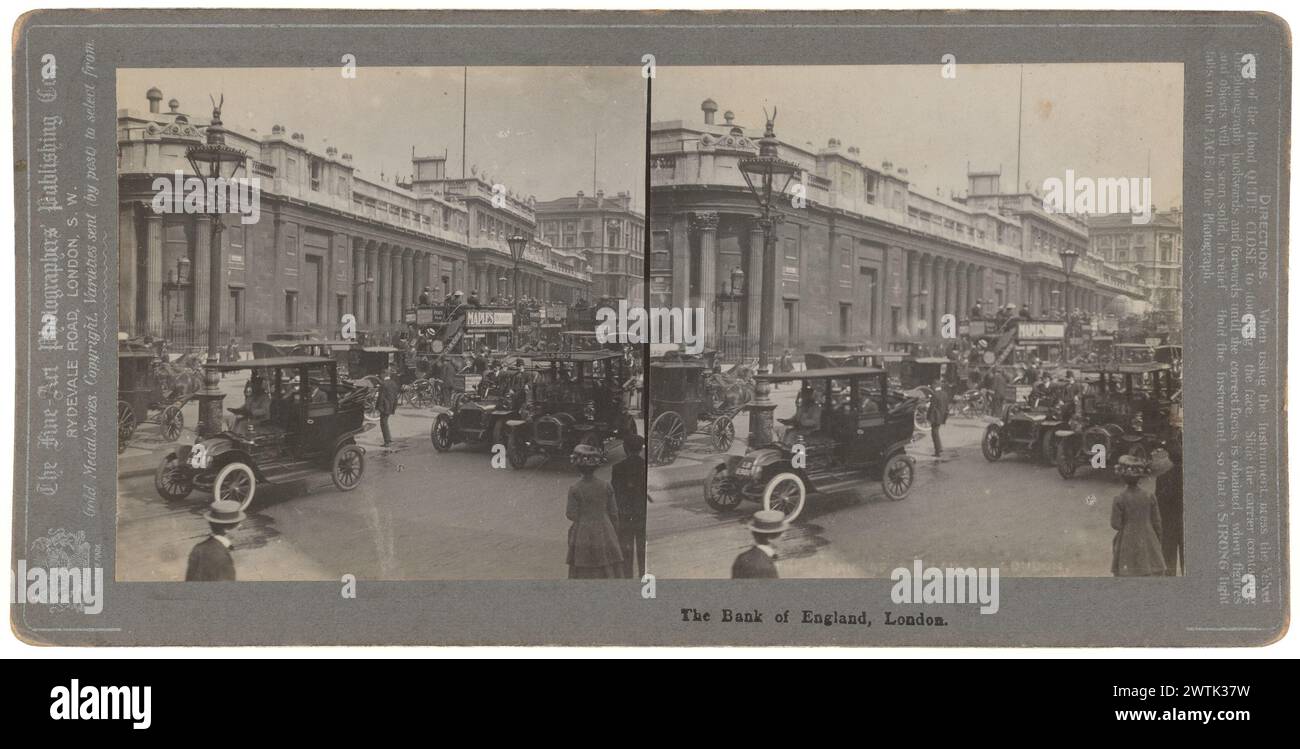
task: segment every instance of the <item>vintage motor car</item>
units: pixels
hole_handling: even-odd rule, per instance
[[[518,418],[507,420],[506,451],[509,464],[515,468],[526,468],[532,455],[567,456],[578,443],[585,443],[603,450],[606,440],[637,433],[635,417],[627,408],[622,388],[627,376],[624,353],[611,351],[569,351],[531,354],[536,374],[525,387],[525,396]]]
[[[459,443],[483,445],[507,444],[507,422],[518,419],[526,397],[526,387],[532,374],[529,370],[513,367],[505,369],[492,384],[485,380],[448,406],[436,405],[432,407],[434,418],[430,432],[431,443],[438,452],[446,452]]]
[[[716,511],[731,511],[747,500],[763,503],[764,509],[782,511],[791,521],[803,511],[807,495],[859,488],[865,481],[880,481],[886,496],[892,500],[906,499],[915,478],[914,460],[905,453],[912,436],[917,399],[889,387],[887,374],[884,369],[848,367],[759,375],[759,379],[772,383],[802,381],[800,399],[793,418],[778,420],[787,428],[772,444],[754,445],[742,456],[729,454],[710,474],[704,485],[705,502]]]
[[[1056,465],[1061,476],[1067,479],[1073,476],[1080,465],[1093,465],[1100,468],[1112,468],[1124,454],[1148,460],[1153,450],[1164,445],[1176,429],[1171,423],[1171,411],[1175,408],[1172,369],[1169,364],[1147,363],[1113,364],[1080,368],[1083,375],[1096,377],[1075,400],[1073,416],[1065,427],[1056,431],[1057,444]]]
[[[1049,465],[1055,463],[1057,442],[1056,432],[1068,426],[1069,405],[1045,400],[1039,404],[1015,403],[1008,405],[1000,418],[996,418],[986,427],[981,443],[982,455],[990,462],[995,462],[1008,453],[1015,452],[1034,457]]]
[[[238,419],[232,427],[200,438],[192,445],[181,445],[164,456],[155,474],[155,491],[165,500],[178,502],[196,489],[210,493],[217,499],[237,501],[243,509],[251,505],[259,483],[288,483],[328,472],[337,489],[349,492],[360,484],[364,470],[364,449],[355,443],[355,437],[367,428],[362,413],[366,391],[338,378],[336,361],[319,357],[281,357],[205,364],[205,368],[225,373],[243,369],[256,369],[267,373],[266,385],[270,396],[268,416],[260,419],[243,406],[227,409]]]

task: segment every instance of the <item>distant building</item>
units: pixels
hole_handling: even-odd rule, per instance
[[[1180,331],[1182,323],[1182,282],[1183,260],[1182,213],[1178,208],[1170,211],[1156,212],[1146,224],[1135,223],[1132,216],[1125,214],[1089,217],[1088,224],[1093,250],[1110,264],[1131,270],[1141,279],[1148,291],[1152,316],[1159,332]]]
[[[576,196],[541,202],[535,206],[541,237],[558,250],[580,254],[591,268],[594,298],[609,297],[627,299],[630,304],[642,304],[645,275],[645,216],[633,207],[630,193],[622,192],[608,198],[602,190],[597,190],[594,196],[587,196],[580,190]]]
[[[860,149],[831,137],[823,148],[782,142],[778,155],[803,167],[799,187],[808,202],[797,209],[785,198],[775,241],[779,276],[773,312],[776,346],[798,348],[829,341],[937,337],[945,314],[962,319],[977,302],[988,312],[1007,304],[1025,305],[1037,317],[1077,308],[1096,314],[1113,314],[1144,296],[1133,270],[1109,264],[1090,249],[1086,225],[1078,219],[1045,211],[1041,197],[1031,193],[1004,192],[998,172],[970,172],[966,195],[945,197],[924,194],[912,188],[906,167],[884,159],[870,163]],[[728,111],[722,124],[715,121],[717,103],[706,100],[701,121],[654,122],[651,126],[650,303],[702,307],[718,318],[708,330],[720,330],[734,314],[746,348],[757,347],[760,310],[762,232],[757,223],[758,208],[738,168],[739,159],[755,155],[762,129],[740,127]],[[735,267],[744,271],[745,298],[732,304],[719,294]],[[1068,287],[1058,252],[1069,245],[1081,256]]]
[[[156,213],[152,207],[157,177],[192,176],[185,149],[203,142],[210,118],[183,112],[175,98],[162,110],[163,93],[155,87],[147,93],[148,109],[122,108],[117,117],[119,193],[119,328],[131,334],[154,334],[184,342],[204,339],[210,302],[221,306],[222,335],[252,340],[276,330],[315,330],[327,336],[337,333],[343,315],[354,314],[362,330],[397,330],[403,327],[402,308],[414,304],[426,285],[438,299],[454,290],[477,291],[483,299],[510,294],[514,262],[505,239],[514,232],[535,235],[534,201],[499,192],[484,178],[447,179],[444,157],[412,157],[413,176],[404,181],[363,174],[350,155],[330,145],[321,152],[308,147],[305,136],[276,123],[268,134],[227,130],[226,143],[248,153],[240,176],[261,180],[260,219],[244,225],[235,214],[223,217],[220,297],[210,301],[211,214]],[[520,285],[538,299],[571,302],[585,296],[590,279],[575,257],[534,240],[520,265]]]

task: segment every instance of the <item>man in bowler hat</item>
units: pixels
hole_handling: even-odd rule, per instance
[[[754,546],[739,555],[733,562],[732,579],[775,578],[779,577],[774,561],[776,554],[773,543],[790,526],[783,512],[772,510],[761,510],[755,512],[747,526],[751,532],[754,540]]]
[[[189,556],[186,573],[185,581],[235,581],[236,575],[233,560],[230,550],[232,543],[227,534],[246,518],[238,502],[227,500],[218,500],[213,503],[203,517],[208,521],[211,533],[207,538],[195,546]]]

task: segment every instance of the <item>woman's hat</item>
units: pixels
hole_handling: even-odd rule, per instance
[[[212,503],[209,509],[203,516],[208,522],[225,525],[236,525],[245,520],[246,516],[240,508],[240,503],[230,500],[217,500]]]
[[[1148,462],[1137,456],[1131,455],[1125,455],[1120,457],[1116,467],[1116,472],[1120,475],[1126,477],[1143,477],[1149,475],[1150,471],[1150,467]]]
[[[574,465],[580,467],[593,467],[601,465],[605,462],[605,457],[601,451],[592,445],[584,444],[579,444],[574,449],[570,457],[570,462]]]
[[[784,513],[776,510],[761,510],[754,513],[747,525],[748,529],[755,533],[774,534],[779,534],[789,529],[790,525]]]

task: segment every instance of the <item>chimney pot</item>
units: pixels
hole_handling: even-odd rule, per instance
[[[704,114],[704,120],[705,124],[710,125],[715,124],[715,117],[718,107],[717,103],[710,98],[701,103],[701,108]]]
[[[147,92],[146,96],[149,102],[149,111],[152,113],[159,113],[160,109],[160,102],[162,101],[163,95],[160,89],[156,87],[152,87]]]
[[[175,98],[169,99],[168,105],[172,113],[177,113],[179,109],[179,101]]]

